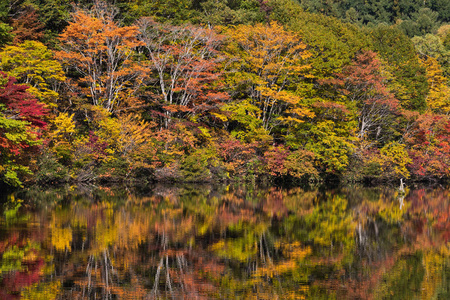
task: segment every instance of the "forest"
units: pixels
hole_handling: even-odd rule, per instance
[[[335,180],[343,182],[432,181],[448,180],[450,175],[450,2],[446,0],[417,1],[331,0],[119,0],[115,1],[37,0],[0,0],[0,180],[5,186],[20,187],[30,183],[59,184],[70,182],[116,182],[145,183],[154,181],[187,182],[252,181],[287,182]]]

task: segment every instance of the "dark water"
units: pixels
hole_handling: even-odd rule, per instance
[[[32,189],[4,197],[0,218],[0,299],[450,299],[450,192],[444,188],[418,188],[407,190],[405,196],[392,188],[365,188],[356,186],[330,190],[310,188],[306,189],[256,188],[252,186],[156,186],[146,191],[132,191],[125,189],[82,187],[53,190]]]

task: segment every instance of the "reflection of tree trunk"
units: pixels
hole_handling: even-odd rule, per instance
[[[112,299],[112,291],[114,284],[114,279],[113,277],[116,273],[109,257],[109,252],[106,248],[102,253],[102,257],[99,259],[92,255],[89,256],[88,261],[86,268],[87,284],[83,286],[82,295],[82,299],[89,299],[97,297],[97,290],[93,287],[102,287],[101,294],[101,299]],[[95,283],[96,279],[96,275],[100,275],[97,278],[100,278],[101,283]],[[100,270],[100,274],[96,274],[98,270]]]
[[[151,294],[152,294],[156,297],[158,293],[159,282],[161,270],[164,262],[163,257],[161,257],[160,262],[158,265],[157,270],[155,277],[154,285]]]
[[[108,265],[108,261],[106,253],[106,250],[103,251],[104,261],[104,280],[106,288],[106,294],[104,294],[105,299],[110,299],[111,294],[109,286],[109,276]]]
[[[159,261],[154,279],[154,283],[151,292],[147,295],[146,299],[157,299],[167,297],[167,296],[173,299],[182,298],[192,299],[190,298],[198,299],[200,296],[199,292],[195,289],[195,279],[192,274],[189,274],[187,261],[183,253],[176,252],[169,248],[169,236],[163,231],[160,245],[161,249]],[[167,295],[162,295],[160,291],[165,291]]]

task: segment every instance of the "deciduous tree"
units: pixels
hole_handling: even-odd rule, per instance
[[[6,72],[10,75],[16,78],[18,82],[29,86],[28,92],[36,97],[41,101],[51,106],[56,106],[59,96],[58,92],[62,83],[66,79],[61,65],[58,61],[54,59],[53,53],[44,45],[40,42],[36,41],[24,41],[26,42],[12,46],[6,46],[0,53],[1,60],[0,63],[0,69]]]
[[[367,140],[370,138],[376,141],[386,140],[385,132],[390,126],[392,121],[392,117],[397,111],[399,107],[399,102],[389,90],[386,83],[386,79],[382,73],[382,66],[380,61],[374,52],[368,51],[358,55],[352,64],[344,68],[342,73],[337,74],[336,78],[322,81],[336,87],[346,100],[355,104],[358,110],[357,115],[359,122],[359,126],[357,135],[360,140]],[[366,144],[365,147],[370,146]]]
[[[16,84],[15,78],[9,76],[0,71],[0,158],[1,162],[0,169],[0,179],[11,185],[21,185],[20,174],[31,172],[30,154],[32,154],[35,146],[39,145],[41,142],[39,138],[40,130],[46,127],[46,123],[41,119],[47,114],[43,104],[39,103],[31,94],[27,93],[28,86]]]
[[[302,102],[302,97],[297,91],[298,85],[307,74],[310,67],[307,62],[310,53],[306,49],[306,44],[302,42],[301,37],[295,33],[284,30],[282,26],[274,21],[270,25],[256,24],[255,26],[241,25],[230,29],[226,32],[231,39],[227,50],[230,55],[230,75],[228,79],[229,84],[235,89],[234,98],[248,98],[254,106],[260,110],[256,115],[262,122],[263,128],[269,132],[277,126],[291,122],[303,122],[303,118],[313,116],[311,112]]]
[[[87,98],[94,105],[104,106],[109,112],[113,111],[127,98],[134,94],[141,81],[137,78],[141,75],[142,71],[135,59],[135,49],[143,44],[137,39],[138,30],[137,26],[130,26],[120,27],[115,19],[116,10],[99,1],[99,5],[95,5],[91,14],[78,9],[74,14],[72,20],[59,38],[61,45],[62,51],[57,52],[57,57],[64,65],[78,73],[79,78],[76,83],[81,95]]]
[[[159,108],[165,117],[163,125],[167,128],[173,116],[186,116],[197,119],[208,111],[217,111],[218,105],[228,98],[227,94],[222,92],[218,80],[222,76],[217,64],[222,60],[217,49],[222,41],[222,37],[210,29],[185,25],[186,26],[167,26],[159,24],[147,17],[139,21],[140,33],[140,40],[144,43],[151,67],[155,74],[157,88],[156,97],[160,99]]]

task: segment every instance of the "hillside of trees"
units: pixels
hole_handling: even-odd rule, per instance
[[[0,1],[0,181],[13,187],[31,183],[106,182],[274,180],[279,182],[329,179],[345,181],[446,180],[450,175],[450,5],[448,0],[417,1],[295,0],[120,0],[114,1],[28,0]]]

